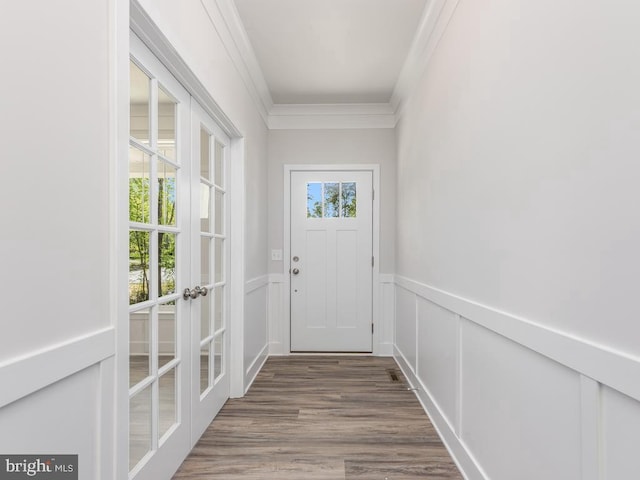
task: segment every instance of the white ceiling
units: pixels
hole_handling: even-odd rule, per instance
[[[274,103],[284,104],[385,103],[389,102],[428,0],[235,0],[235,4],[262,71]]]

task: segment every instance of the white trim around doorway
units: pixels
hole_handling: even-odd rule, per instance
[[[380,281],[379,259],[380,255],[380,166],[376,164],[327,164],[293,165],[284,165],[284,202],[283,273],[283,315],[282,342],[284,355],[291,355],[291,334],[290,281],[289,273],[291,253],[291,206],[290,202],[291,192],[291,172],[298,171],[371,171],[373,175],[373,221],[372,225],[373,235],[373,252],[374,260],[372,282],[373,301],[372,310],[372,321],[374,326],[372,338],[372,355],[383,355],[380,345],[382,323],[380,319],[380,300],[376,294]]]

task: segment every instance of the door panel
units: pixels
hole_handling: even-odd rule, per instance
[[[136,36],[131,36],[130,82],[129,229],[129,425],[129,476],[142,480],[159,478],[173,466],[177,467],[189,450],[189,391],[179,387],[189,381],[189,305],[180,295],[178,287],[189,281],[189,186],[190,152],[188,143],[189,133],[190,98],[187,92],[148,50]]]
[[[228,345],[226,305],[228,288],[226,279],[227,263],[227,237],[228,227],[226,179],[229,138],[198,105],[194,104],[192,108],[192,184],[197,186],[192,193],[192,203],[197,206],[194,210],[194,215],[198,219],[192,223],[192,277],[198,285],[207,289],[207,294],[193,301],[192,314],[192,343],[193,349],[192,360],[193,364],[191,394],[192,445],[196,442],[228,398],[230,385],[227,369]]]
[[[372,352],[372,171],[291,171],[291,292],[291,350],[301,352]]]

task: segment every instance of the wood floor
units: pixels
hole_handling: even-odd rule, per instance
[[[408,391],[403,376],[392,359],[372,357],[293,356],[269,358],[245,398],[229,400],[173,478],[177,480],[197,479],[254,480],[365,480],[463,479],[413,393]]]

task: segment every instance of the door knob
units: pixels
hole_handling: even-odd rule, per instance
[[[196,288],[191,290],[188,288],[185,289],[183,293],[183,299],[188,300],[189,298],[194,299],[195,299],[199,296],[201,292],[201,288],[200,287],[196,287]]]
[[[205,296],[208,294],[208,290],[207,287],[202,287],[198,286],[194,289],[199,292],[200,295]]]
[[[294,275],[298,275],[299,274],[299,270],[298,268],[294,268],[292,271],[292,272]]]

